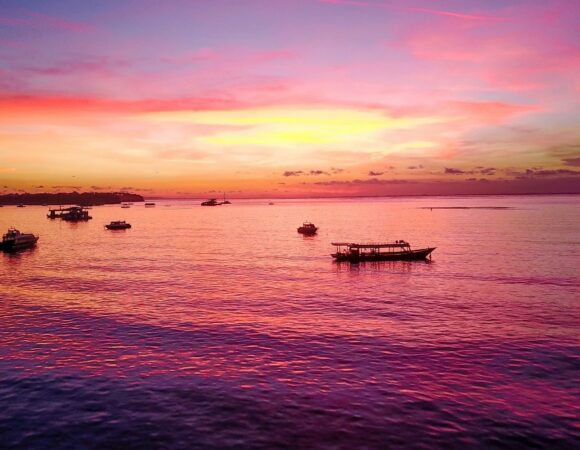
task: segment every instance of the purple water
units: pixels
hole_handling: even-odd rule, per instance
[[[190,201],[161,201],[155,208],[107,206],[92,209],[93,221],[76,224],[48,220],[43,207],[0,208],[0,231],[12,226],[41,235],[38,248],[15,255],[0,255],[0,447],[15,448],[509,448],[579,448],[580,439],[580,196],[488,197],[278,201],[237,201],[231,205],[205,209]],[[393,262],[353,265],[331,261],[332,241],[390,241],[405,238],[413,247],[436,246],[432,262]],[[295,229],[308,219],[321,228],[316,237],[301,237]],[[128,220],[134,228],[124,231],[107,231],[102,226],[112,220]],[[436,209],[469,206],[478,209]]]

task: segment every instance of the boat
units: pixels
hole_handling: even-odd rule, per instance
[[[27,233],[22,233],[18,230],[14,228],[10,228],[4,236],[3,234],[2,241],[0,244],[0,250],[7,252],[20,250],[33,247],[38,241],[39,237],[33,234]]]
[[[22,204],[20,204],[16,206],[19,208],[23,208],[26,206]]]
[[[306,235],[313,235],[317,233],[318,227],[317,227],[312,223],[308,222],[304,222],[302,226],[297,229],[298,233]]]
[[[72,222],[87,221],[93,218],[89,215],[88,208],[79,206],[75,206],[66,209],[60,216],[61,219],[67,221]]]
[[[124,221],[112,221],[104,227],[110,230],[119,230],[132,228],[130,224]]]
[[[90,216],[88,211],[89,207],[73,206],[72,207],[64,208],[60,207],[57,209],[49,209],[49,214],[46,216],[51,219],[60,219],[71,222],[87,221],[93,218]]]
[[[219,203],[222,205],[226,204],[230,204],[232,203],[228,200],[226,200],[226,196],[224,191],[224,194],[223,201]]]
[[[128,204],[123,204],[122,203],[121,208],[126,209],[130,208],[130,205]]]
[[[431,259],[431,254],[437,247],[430,247],[418,249],[411,249],[410,244],[403,240],[398,240],[393,243],[369,243],[365,244],[349,243],[332,243],[336,248],[336,252],[330,255],[338,262],[345,261],[356,263],[366,261],[394,261],[399,260],[406,261]]]
[[[156,204],[153,202],[147,202],[143,205],[146,207],[155,207]]]
[[[217,206],[221,204],[215,199],[210,199],[201,203],[201,206]]]

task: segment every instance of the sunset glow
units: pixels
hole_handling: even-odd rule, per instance
[[[218,0],[210,2],[104,2],[71,9],[61,2],[4,2],[0,10],[0,193],[75,190],[130,190],[148,196],[204,197],[215,191],[228,191],[232,197],[264,197],[553,192],[580,192],[580,46],[577,27],[580,4],[574,0],[538,1],[417,1],[278,0],[237,2]]]

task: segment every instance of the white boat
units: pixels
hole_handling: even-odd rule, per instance
[[[14,228],[10,228],[3,236],[2,241],[0,244],[0,249],[6,252],[15,251],[27,248],[33,247],[36,243],[38,241],[39,237],[33,234],[27,233],[22,233],[18,230]]]

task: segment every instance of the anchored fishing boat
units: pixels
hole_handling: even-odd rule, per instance
[[[39,237],[33,234],[27,233],[22,233],[18,230],[14,228],[10,228],[4,236],[3,234],[2,241],[0,244],[0,250],[7,252],[20,250],[32,247],[35,245],[39,238]]]
[[[365,244],[349,243],[332,243],[336,248],[336,252],[330,255],[337,261],[347,261],[352,263],[356,263],[364,261],[390,261],[401,260],[405,261],[416,260],[424,260],[431,257],[431,253],[437,248],[431,247],[419,249],[411,249],[410,244],[403,240],[398,240],[393,243],[369,243]]]
[[[108,224],[104,227],[110,230],[119,230],[132,228],[130,224],[124,221],[113,221]]]
[[[301,234],[308,235],[313,235],[317,233],[318,227],[316,227],[313,223],[309,222],[304,222],[302,226],[297,229],[297,232]]]

